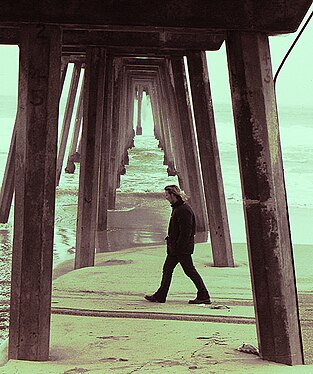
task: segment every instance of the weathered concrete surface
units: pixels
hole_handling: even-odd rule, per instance
[[[87,55],[87,61],[85,74],[84,99],[84,115],[82,131],[82,146],[80,170],[78,201],[77,228],[75,268],[87,266],[92,266],[94,262],[94,255],[96,224],[97,215],[98,185],[101,129],[103,124],[103,120],[105,73],[105,50],[97,48],[89,48]]]
[[[254,292],[260,350],[263,358],[288,364],[300,364],[303,360],[297,301],[292,248],[280,142],[277,110],[272,71],[268,37],[260,33],[239,33],[233,32],[227,34],[227,52],[237,144],[247,236],[250,261],[251,276]]]
[[[50,27],[45,29],[35,26],[28,25],[23,28],[23,38],[20,49],[19,110],[19,119],[16,130],[15,197],[14,232],[12,270],[11,293],[9,358],[36,360],[43,360],[48,358],[49,351],[50,317],[53,242],[55,201],[55,186],[59,92],[61,60],[61,33],[59,27]]]
[[[209,225],[209,230],[212,247],[215,266],[234,266],[227,212],[218,146],[216,135],[215,123],[206,56],[204,51],[197,51],[195,52],[190,52],[187,57],[190,83],[192,96],[198,145],[205,196]]]
[[[129,3],[119,0],[113,1],[91,0],[87,8],[82,0],[71,1],[67,0],[60,2],[56,8],[54,1],[37,2],[35,7],[30,7],[22,0],[15,0],[2,6],[0,22],[23,22],[75,24],[93,25],[110,25],[163,27],[206,28],[211,30],[218,29],[223,31],[226,29],[255,31],[289,32],[295,30],[311,4],[310,0],[287,1],[275,0],[264,0],[261,5],[258,1],[244,0],[233,2],[227,0],[203,1],[188,0],[173,3],[166,0],[156,0],[145,2],[138,0]]]

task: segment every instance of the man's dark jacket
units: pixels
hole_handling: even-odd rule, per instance
[[[188,254],[192,254],[194,250],[194,237],[196,229],[195,216],[190,206],[183,201],[184,200],[179,199],[176,203],[172,204],[172,213],[169,224],[167,242],[167,253],[174,255]]]

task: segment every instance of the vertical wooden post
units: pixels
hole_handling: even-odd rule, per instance
[[[127,154],[128,149],[133,147],[135,134],[134,126],[135,92],[135,88],[132,80],[129,76],[128,79],[124,79],[126,80],[126,93],[124,105],[125,105],[125,109],[126,117],[125,124],[126,128],[124,132],[124,147],[123,145],[124,154],[126,153]],[[127,73],[124,75],[127,76]]]
[[[134,108],[134,92],[132,84],[130,79],[127,75],[125,66],[123,66],[122,69],[120,90],[119,109],[119,129],[118,142],[116,164],[117,162],[116,177],[116,188],[120,188],[120,179],[121,175],[126,174],[125,161],[128,156],[128,149],[133,136]]]
[[[155,96],[157,91],[155,85],[153,85],[150,90],[149,93],[151,105],[152,112],[154,125],[154,136],[158,141],[160,137],[160,121],[161,121],[160,117],[160,113],[158,108],[157,101]]]
[[[18,118],[18,110],[16,116],[16,117],[12,134],[10,146],[9,151],[7,158],[5,171],[2,182],[0,194],[0,223],[7,223],[8,221],[12,203],[14,191],[14,185],[15,163],[15,157],[16,135],[16,130]],[[60,90],[60,96],[61,94],[67,69],[68,63],[67,61],[62,59],[61,67]]]
[[[170,66],[170,59],[165,64],[161,66],[160,73],[161,80],[159,85],[161,88],[159,96],[165,98],[162,103],[165,108],[165,113],[167,113],[167,121],[165,122],[167,125],[173,146],[173,152],[175,163],[177,170],[177,175],[180,188],[182,188],[187,195],[190,195],[190,186],[186,166],[186,155],[183,146],[182,148],[183,138],[181,128],[179,124],[178,108],[175,96],[173,75]]]
[[[155,83],[154,83],[151,88],[149,93],[150,97],[151,106],[154,124],[154,134],[156,139],[160,142],[162,137],[161,132],[162,134],[162,129],[161,122],[163,122],[161,109],[158,102],[159,101],[158,96],[157,84]]]
[[[198,232],[208,232],[208,223],[201,175],[194,130],[187,86],[183,56],[171,56],[171,62],[174,78],[175,88],[175,92],[177,100],[179,120],[183,139],[183,144],[179,145],[185,150],[186,156],[186,165],[190,188],[191,198],[190,197],[191,204],[195,212],[197,223],[197,228]]]
[[[158,113],[158,138],[159,142],[158,147],[164,151],[164,160],[163,162],[164,166],[167,157],[167,153],[169,153],[169,146],[170,138],[166,136],[166,131],[165,131],[168,118],[168,106],[164,105],[166,100],[164,96],[161,92],[163,88],[159,76],[159,71],[154,79],[153,86],[151,98],[151,106],[156,109],[152,109]]]
[[[137,96],[138,101],[137,116],[137,122],[136,131],[136,135],[142,135],[142,124],[141,120],[142,116],[142,106],[143,90],[141,85],[139,83],[138,87]]]
[[[98,208],[97,223],[97,248],[102,252],[108,250],[107,226],[108,222],[108,199],[109,177],[110,155],[112,126],[113,104],[113,56],[109,55],[107,58],[105,74],[105,86],[104,97],[105,99],[104,106],[103,125],[101,135],[100,171],[99,184]]]
[[[70,126],[72,116],[74,107],[75,101],[79,80],[81,68],[81,63],[75,63],[73,70],[71,83],[65,111],[63,121],[60,140],[58,155],[57,164],[57,186],[60,180],[63,164],[64,158],[67,142]]]
[[[154,127],[154,137],[159,140],[160,136],[160,116],[155,96],[156,94],[156,89],[154,84],[150,89],[149,91],[149,95],[151,104],[151,108],[152,112]]]
[[[164,134],[165,148],[167,165],[168,167],[167,172],[170,177],[176,175],[175,165],[174,161],[172,144],[169,127],[169,121],[170,115],[169,111],[168,106],[164,103],[162,108],[159,108],[158,101],[158,97],[157,99],[156,92],[163,90],[160,83],[158,90],[155,88],[156,82],[153,84],[153,88],[149,89],[150,95],[151,106],[154,120],[154,122],[157,122],[158,131],[160,135],[159,136],[160,138],[162,133]],[[160,75],[157,80],[160,82]]]
[[[14,185],[15,163],[16,137],[16,130],[18,118],[18,113],[17,113],[12,135],[11,140],[9,151],[7,158],[6,166],[1,187],[0,196],[0,223],[7,223],[9,218],[12,202],[14,191]]]
[[[69,60],[69,57],[64,57],[64,55],[61,59],[61,71],[60,88],[60,97],[62,92],[62,91],[64,84],[67,72]]]
[[[79,98],[77,107],[75,120],[74,124],[74,128],[72,136],[70,149],[68,157],[67,164],[65,171],[68,173],[74,173],[75,169],[75,167],[74,162],[78,162],[80,159],[77,148],[79,135],[82,126],[83,108],[83,101],[84,83],[84,79],[83,79]]]
[[[109,200],[109,209],[115,209],[116,195],[117,176],[118,164],[118,153],[120,138],[120,118],[119,120],[120,112],[120,108],[121,74],[121,62],[118,58],[114,58],[114,71],[113,94],[113,104],[112,127],[111,150],[109,177],[109,192],[108,196]]]
[[[206,57],[203,51],[189,53],[187,57],[194,112],[201,165],[207,209],[214,265],[217,266],[234,266],[228,221],[224,190],[215,126],[211,94]]]
[[[101,130],[103,119],[104,84],[105,80],[105,50],[98,48],[88,48],[85,72],[84,103],[84,116],[82,134],[82,142],[80,171],[78,205],[77,233],[76,246],[75,268],[94,266],[97,209],[98,187],[99,161]]]
[[[61,33],[58,27],[42,25],[28,25],[22,27],[20,46],[19,111],[19,120],[17,124],[15,178],[15,206],[10,313],[9,344],[9,359],[47,360],[49,356],[50,318],[53,242],[54,226],[55,198],[56,159],[57,149],[58,107],[59,101],[61,50]]]
[[[303,364],[303,358],[292,250],[288,217],[280,143],[276,102],[272,75],[271,60],[268,38],[265,34],[257,33],[232,32],[227,34],[227,51],[239,160],[250,264],[260,352],[262,358],[268,360],[291,365]]]

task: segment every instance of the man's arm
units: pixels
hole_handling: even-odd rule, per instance
[[[177,240],[177,246],[181,251],[186,245],[190,244],[190,240],[193,235],[193,218],[192,214],[189,210],[185,209],[180,212],[179,213],[178,218],[179,234]]]

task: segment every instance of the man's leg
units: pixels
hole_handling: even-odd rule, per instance
[[[179,261],[186,275],[192,280],[196,287],[198,292],[197,293],[197,299],[202,300],[209,300],[210,296],[208,291],[200,275],[194,266],[191,255],[183,255],[179,256]]]
[[[164,302],[166,299],[169,289],[171,282],[173,272],[175,268],[179,261],[177,256],[169,255],[167,255],[166,259],[163,266],[163,272],[162,277],[161,284],[158,290],[154,293],[154,297],[159,301]]]

